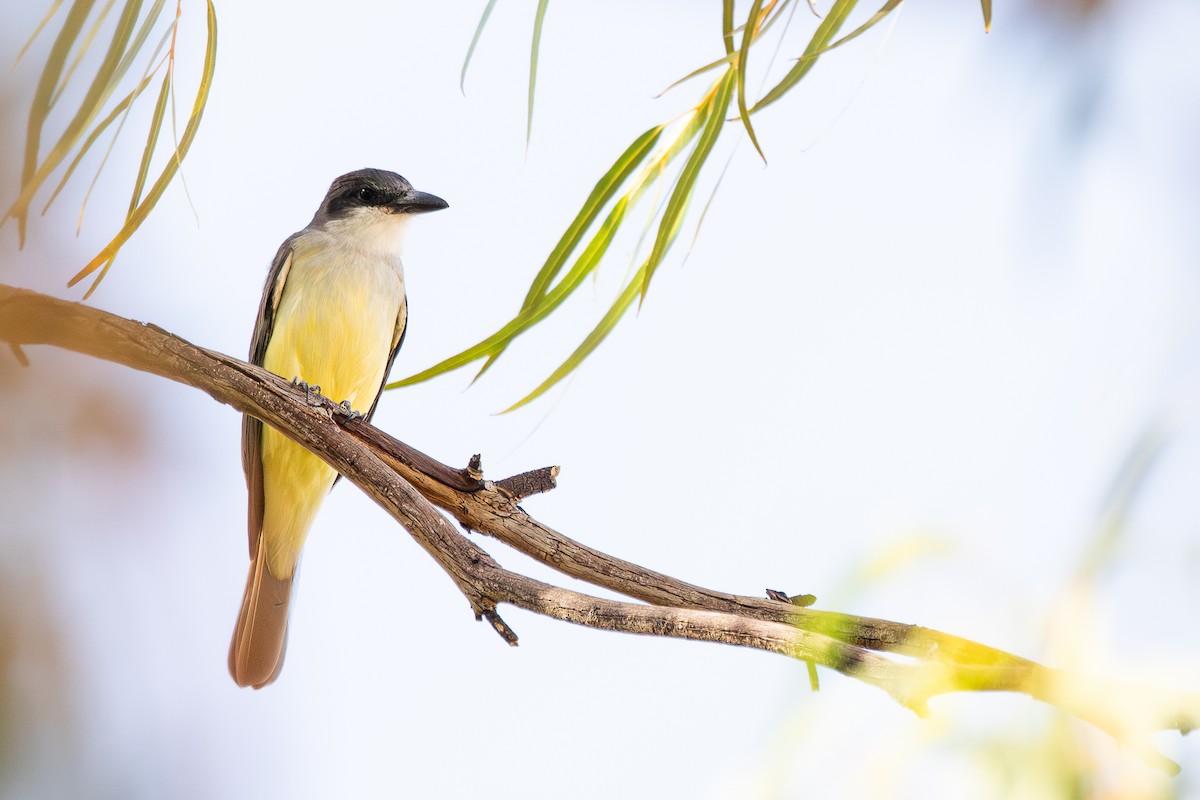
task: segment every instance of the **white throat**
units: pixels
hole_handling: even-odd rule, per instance
[[[399,257],[412,216],[404,213],[391,213],[376,207],[353,208],[343,217],[326,220],[321,229],[336,240],[338,246],[355,248],[376,254]]]

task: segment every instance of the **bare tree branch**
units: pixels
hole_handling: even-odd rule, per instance
[[[1056,706],[1103,729],[1163,769],[1174,772],[1178,767],[1154,751],[1147,736],[1157,730],[1191,731],[1200,715],[1200,693],[1175,692],[1052,669],[985,645],[918,626],[807,608],[770,591],[767,598],[740,596],[699,587],[592,549],[534,520],[516,503],[523,497],[553,488],[556,466],[493,482],[484,479],[478,456],[463,470],[452,469],[359,420],[351,420],[343,408],[319,396],[310,405],[303,391],[258,367],[193,345],[153,325],[125,319],[86,306],[0,285],[0,336],[20,359],[22,344],[48,344],[105,359],[193,386],[242,412],[256,416],[322,457],[398,520],[454,581],[479,619],[486,619],[508,644],[517,644],[517,636],[496,612],[505,603],[557,619],[592,628],[723,643],[759,649],[818,664],[881,688],[902,704],[924,716],[929,698],[955,691],[1015,691]],[[562,588],[505,569],[433,507],[443,508],[465,527],[491,536],[566,574],[642,602],[613,601]]]

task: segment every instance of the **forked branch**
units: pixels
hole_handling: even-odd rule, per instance
[[[239,411],[256,416],[322,457],[398,520],[455,582],[478,618],[485,619],[510,645],[518,639],[496,610],[504,603],[585,627],[723,643],[769,651],[820,665],[881,688],[922,716],[931,697],[955,691],[1008,691],[1022,693],[1060,708],[1103,729],[1171,772],[1177,767],[1151,748],[1149,734],[1159,730],[1191,731],[1200,715],[1200,693],[1175,692],[1055,670],[985,645],[917,626],[808,608],[772,593],[766,598],[740,596],[699,587],[590,548],[534,520],[517,504],[521,498],[553,488],[557,468],[546,468],[494,483],[485,480],[477,457],[464,469],[452,469],[359,420],[351,420],[343,408],[320,397],[310,405],[303,391],[258,367],[193,345],[157,327],[43,295],[0,285],[0,335],[22,359],[21,344],[48,344],[105,359],[193,386]],[[506,569],[435,510],[435,504],[468,529],[494,537],[565,574],[624,595],[639,603],[607,600],[545,583]]]

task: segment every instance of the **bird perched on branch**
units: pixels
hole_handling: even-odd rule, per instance
[[[249,360],[282,377],[295,380],[371,418],[406,330],[407,302],[400,253],[406,230],[413,215],[446,208],[446,201],[416,190],[400,174],[376,169],[364,169],[336,178],[309,225],[283,242],[269,271],[252,338]],[[250,571],[229,655],[230,673],[239,685],[260,688],[274,681],[281,669],[286,645],[289,603],[302,548],[318,509],[337,478],[336,471],[317,456],[254,417],[246,416],[243,422],[243,463],[248,485]]]

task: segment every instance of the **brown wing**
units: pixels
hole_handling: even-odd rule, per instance
[[[268,275],[255,324],[249,355],[250,363],[261,366],[273,331],[275,317],[290,269],[293,255],[292,243],[297,233],[285,241],[278,251]],[[248,527],[250,558],[255,559],[264,514],[264,495],[261,456],[262,422],[256,418],[245,414],[242,427],[243,439],[242,448],[243,464],[248,490]]]

